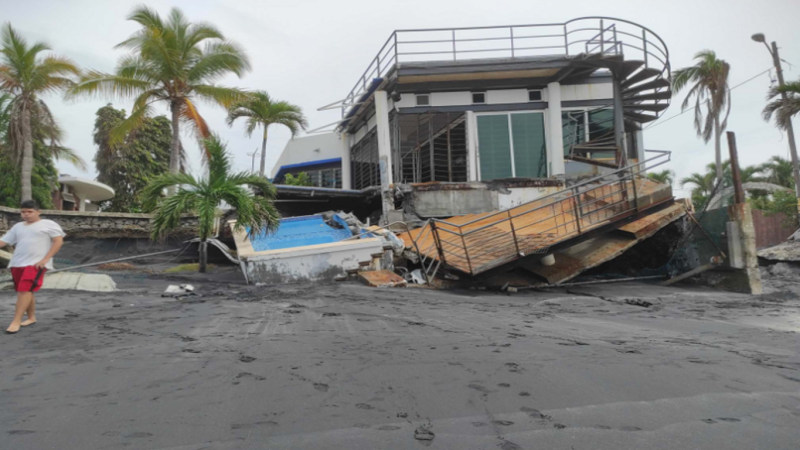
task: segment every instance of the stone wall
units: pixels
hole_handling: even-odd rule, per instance
[[[41,216],[59,223],[64,230],[68,237],[87,238],[149,238],[151,214],[86,212],[42,210]],[[3,232],[21,220],[19,210],[0,206],[0,232]],[[189,237],[197,234],[198,220],[196,216],[185,215],[182,219],[181,226],[174,231],[172,235]]]

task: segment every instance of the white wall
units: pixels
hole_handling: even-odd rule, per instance
[[[341,139],[338,134],[332,132],[318,135],[312,135],[291,139],[285,147],[273,168],[270,176],[274,177],[275,175],[282,166],[328,159],[341,158],[343,153]]]
[[[497,210],[506,210],[538,199],[563,189],[563,187],[543,187],[539,188],[535,187],[526,187],[522,188],[508,188],[509,193],[507,194],[497,192]]]
[[[350,241],[291,248],[271,251],[257,252],[242,257],[246,262],[246,267],[249,283],[282,283],[304,281],[330,281],[334,276],[343,274],[348,270],[357,269],[360,262],[371,261],[371,255],[382,252],[382,240],[378,238],[369,238]]]
[[[507,90],[490,90],[486,92],[486,104],[498,104],[521,103],[528,103],[528,89],[509,89]]]
[[[599,84],[569,85],[561,85],[561,97],[562,101],[588,100],[603,99],[608,99],[613,98],[613,87],[611,83],[601,83]]]
[[[611,83],[601,83],[597,84],[573,85],[561,85],[561,101],[585,100],[608,99],[613,97],[613,89]],[[472,91],[456,91],[452,92],[433,92],[427,93],[430,97],[430,106],[434,107],[443,106],[453,106],[472,105]],[[486,91],[486,104],[497,104],[528,103],[528,89],[499,89]],[[394,109],[416,107],[416,93],[403,93],[399,102],[390,101],[389,106]],[[546,88],[542,88],[543,101],[547,101],[549,96]]]

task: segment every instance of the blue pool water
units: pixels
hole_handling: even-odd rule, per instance
[[[251,238],[251,243],[255,251],[265,251],[336,242],[353,235],[340,217],[334,215],[334,221],[343,226],[343,229],[337,229],[330,226],[324,221],[321,215],[314,215],[281,219],[280,225],[277,231],[271,234],[262,234]]]

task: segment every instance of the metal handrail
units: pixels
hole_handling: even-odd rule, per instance
[[[623,53],[625,48],[633,49],[642,53],[646,67],[652,67],[651,60],[656,61],[662,74],[669,76],[670,70],[668,47],[658,35],[648,28],[634,22],[622,19],[604,16],[590,16],[573,19],[563,23],[532,24],[518,25],[442,28],[416,29],[403,29],[394,31],[385,42],[341,105],[343,119],[356,104],[362,91],[366,92],[369,81],[387,76],[401,62],[422,61],[416,57],[427,55],[449,55],[448,59],[456,61],[459,55],[477,55],[490,52],[508,52],[511,58],[519,58],[518,52],[528,51],[560,49],[563,51],[548,53],[565,55],[578,54],[570,50],[577,45],[582,45],[585,53],[594,53],[588,51],[589,42],[595,40],[600,48],[600,54],[606,54],[612,51],[615,55]],[[452,44],[448,50],[439,49],[424,51],[400,51],[399,45],[439,45],[448,43]],[[527,46],[516,45],[522,40],[563,38],[559,45]],[[508,43],[497,48],[459,48],[458,44],[471,44],[490,41]],[[502,36],[489,36],[485,37],[463,36],[464,32],[493,30],[503,32]],[[422,33],[449,33],[448,38],[413,39],[412,35],[418,35]],[[619,29],[620,24],[636,28],[642,35]],[[548,28],[543,34],[515,34],[515,30],[524,30],[529,33]],[[589,39],[581,38],[580,33],[594,32],[596,34]],[[661,57],[654,53],[651,48],[661,53]],[[604,49],[607,43],[610,49]]]
[[[482,216],[464,223],[458,224],[438,219],[430,219],[428,228],[441,259],[447,258],[450,262],[440,261],[447,265],[464,267],[466,261],[466,271],[472,274],[514,259],[530,253],[542,253],[547,251],[554,242],[582,235],[588,229],[599,223],[627,216],[640,210],[636,184],[648,182],[641,171],[669,162],[671,154],[665,151],[649,151],[658,155],[639,162],[589,179],[563,190],[513,208]],[[534,234],[518,235],[521,231],[553,220],[553,225]],[[544,210],[548,213],[542,217],[530,217],[537,220],[520,226],[513,221]],[[479,232],[508,223],[508,231],[500,231],[487,238]],[[555,204],[561,204],[560,212],[556,212]],[[488,256],[492,260],[486,262]]]
[[[568,188],[573,190],[591,185],[604,178],[609,177],[630,171],[638,166],[643,166],[660,158],[666,157],[666,160],[657,164],[657,166],[670,161],[671,152],[658,150],[647,150],[647,152],[658,153],[658,155],[616,170],[590,178],[574,185]],[[474,220],[460,225],[451,223],[440,219],[430,219],[437,222],[456,227],[469,225],[495,215],[503,214],[503,212],[496,212],[496,213],[483,217]],[[513,208],[516,209],[526,205],[542,201],[542,200],[562,195],[564,191],[559,191],[519,205]],[[636,172],[640,172],[646,169],[640,167]],[[567,198],[558,198],[560,202]],[[593,187],[600,187],[601,185]]]

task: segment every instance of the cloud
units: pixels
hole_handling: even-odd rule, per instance
[[[644,1],[577,1],[546,4],[528,1],[417,0],[393,1],[316,1],[272,2],[241,0],[235,2],[206,0],[189,2],[148,1],[163,15],[174,5],[181,7],[191,21],[210,21],[249,52],[254,70],[241,79],[228,77],[220,83],[269,91],[273,96],[302,106],[313,128],[337,120],[338,111],[317,112],[316,107],[344,98],[393,29],[562,22],[579,16],[600,15],[620,17],[648,26],[667,42],[673,69],[691,64],[695,52],[709,47],[732,64],[731,86],[771,66],[767,50],[750,40],[751,33],[762,32],[781,43],[784,60],[800,65],[800,30],[795,23],[800,14],[800,1],[731,2],[727,1],[674,1],[669,3]],[[140,0],[112,2],[47,0],[35,2],[4,2],[2,16],[32,40],[45,39],[57,52],[70,57],[84,67],[110,71],[123,52],[112,48],[138,28],[124,18]],[[788,156],[786,138],[759,117],[770,79],[765,74],[733,91],[733,108],[728,129],[736,131],[742,164],[758,164],[772,155]],[[705,144],[693,134],[691,112],[647,130],[644,139],[646,148],[674,151],[671,167],[680,179],[714,160],[713,143]],[[109,101],[98,99],[67,103],[57,98],[46,98],[68,134],[66,144],[90,162],[95,151],[92,141],[94,112]],[[239,123],[230,129],[224,124],[225,112],[215,105],[199,105],[208,123],[228,141],[237,169],[250,169],[251,159],[246,154],[261,146],[258,137],[246,138]],[[270,129],[267,162],[273,165],[290,136],[286,129]],[[188,134],[183,141],[192,155],[200,155],[193,140]],[[680,112],[680,95],[663,117],[668,118]],[[786,79],[798,79],[800,72],[796,66],[786,70]],[[61,162],[59,168],[74,174],[77,170]],[[113,102],[130,111],[131,102]]]

